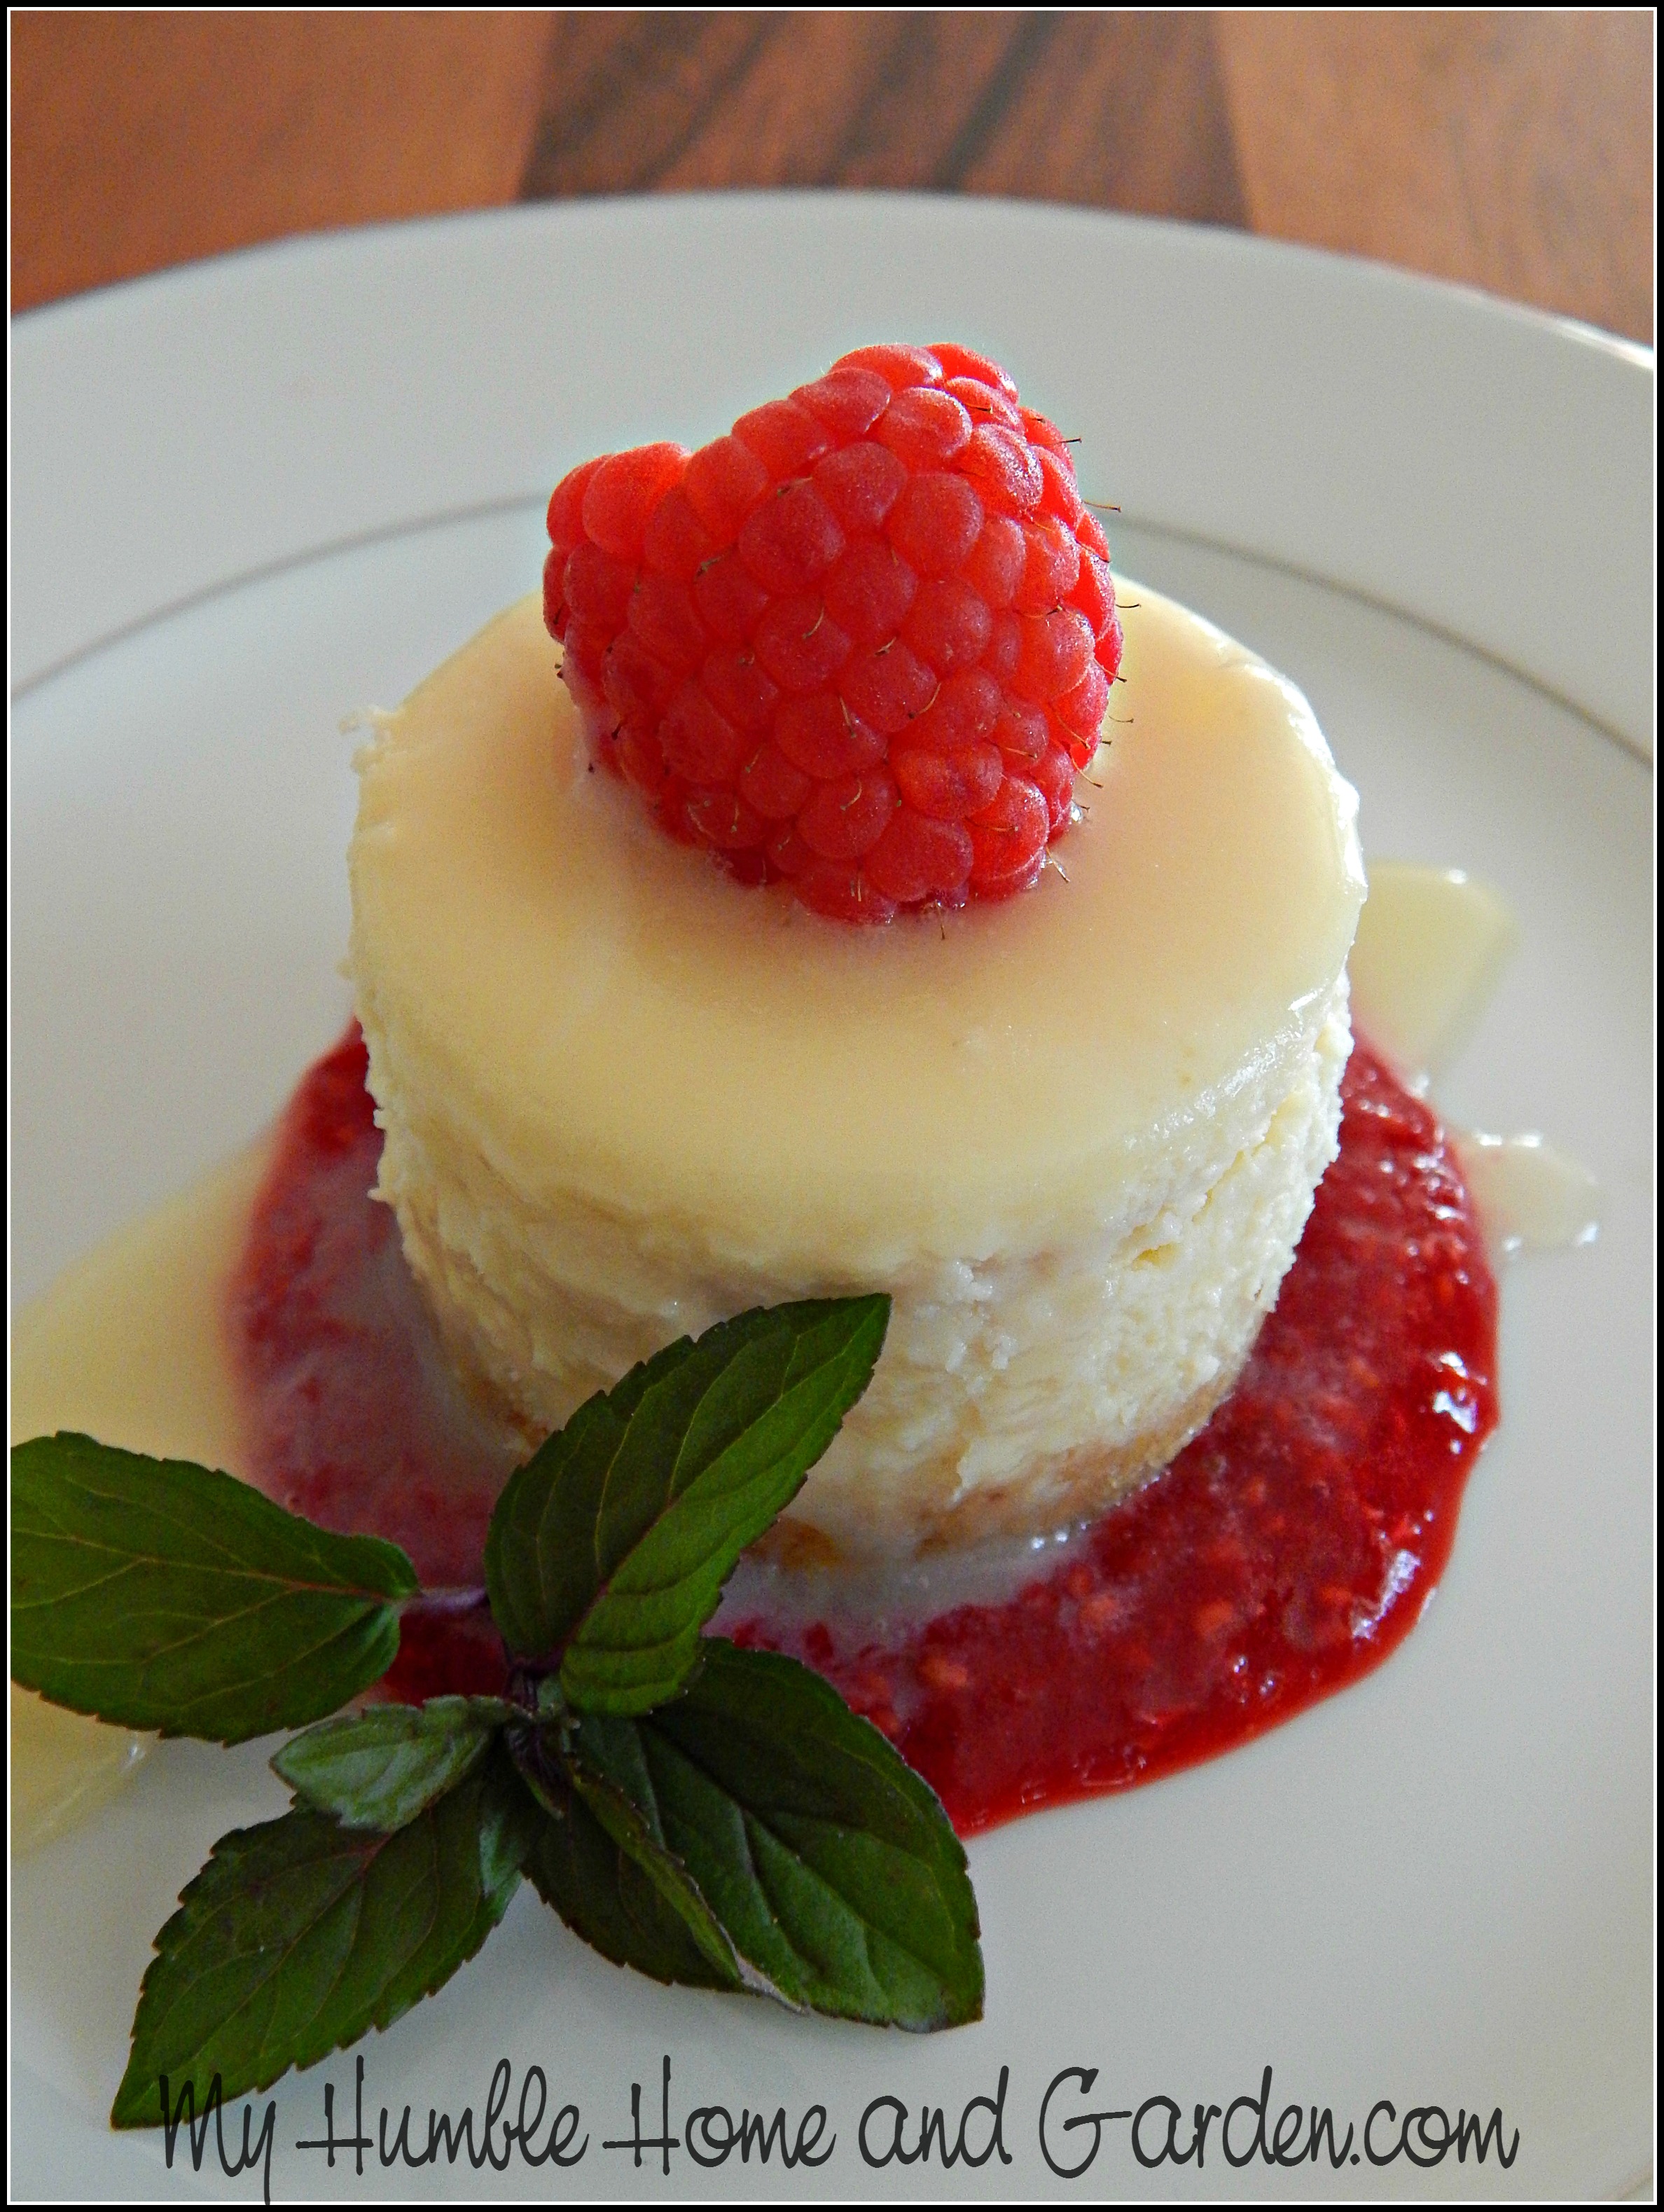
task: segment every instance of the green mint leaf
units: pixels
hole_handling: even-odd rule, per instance
[[[868,1383],[887,1328],[890,1300],[883,1295],[757,1309],[670,1346],[587,1402],[508,1482],[494,1514],[486,1547],[486,1577],[493,1613],[510,1650],[529,1658],[561,1657],[561,1686],[574,1706],[623,1716],[645,1713],[681,1688],[699,1661],[699,1634],[742,1550],[763,1533],[793,1496]]]
[[[612,1731],[616,1743],[597,1741],[591,1758],[576,1761],[563,1755],[555,1729],[511,1729],[507,1739],[525,1779],[550,1816],[528,1868],[535,1884],[571,1927],[616,1963],[635,1965],[658,1979],[729,1990],[756,1984],[758,1979],[740,1960],[692,1879],[668,1848],[629,1764],[636,1742],[630,1722],[595,1722],[598,1740]],[[608,1754],[622,1758],[626,1771],[619,1778],[606,1770]]]
[[[184,1462],[155,1460],[63,1432],[15,1446],[11,1453],[13,1678],[52,1701],[116,1723],[231,1743],[329,1715],[385,1674],[399,1649],[398,1601],[416,1593],[416,1577],[402,1551],[378,1539],[336,1535],[286,1511],[234,1478]]]
[[[574,1778],[592,1770],[632,1799],[643,1826],[685,1871],[755,1976],[789,2003],[840,2016],[927,2031],[980,2018],[984,1989],[977,1913],[963,1850],[933,1794],[871,1724],[855,1717],[822,1679],[792,1660],[705,1638],[706,1664],[683,1696],[636,1722],[578,1714],[570,1723],[568,1760]]]
[[[541,1815],[501,1752],[391,1837],[346,1827],[310,1807],[222,1838],[158,1937],[134,2021],[131,2055],[111,2114],[116,2128],[159,2124],[159,2076],[167,2075],[173,2097],[191,2080],[198,2112],[217,2072],[226,2099],[268,2087],[291,2066],[305,2066],[391,2022],[440,1985],[481,1947],[511,1900]]]
[[[636,1862],[622,1850],[577,1796],[568,1791],[561,1810],[549,1812],[525,1870],[541,1895],[576,1935],[614,1964],[628,1966],[661,1983],[730,1990],[741,1985],[736,1964],[720,1969],[700,1947],[684,1918]]]
[[[331,1814],[347,1827],[392,1832],[409,1822],[465,1778],[481,1761],[513,1709],[501,1699],[445,1695],[418,1707],[392,1704],[325,1721],[287,1743],[270,1762],[273,1770],[314,1808]]]

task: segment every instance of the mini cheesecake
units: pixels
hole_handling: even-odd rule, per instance
[[[893,1320],[874,1382],[774,1534],[786,1556],[826,1560],[1048,1531],[1098,1512],[1173,1456],[1230,1389],[1273,1302],[1337,1140],[1339,1078],[1350,1048],[1345,964],[1363,894],[1354,800],[1298,690],[1218,629],[1143,587],[1126,586],[1123,702],[1077,789],[1082,813],[1035,888],[1011,899],[863,930],[818,918],[775,890],[743,886],[659,831],[625,787],[593,767],[536,597],[512,607],[385,718],[360,758],[361,803],[351,851],[353,980],[384,1144],[378,1194],[396,1210],[407,1258],[459,1371],[511,1435],[530,1446],[658,1347],[749,1307],[806,1297],[887,1291]]]

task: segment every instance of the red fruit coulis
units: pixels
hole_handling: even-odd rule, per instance
[[[1424,1610],[1450,1553],[1466,1476],[1495,1422],[1495,1291],[1476,1215],[1436,1118],[1360,1044],[1344,1077],[1340,1154],[1323,1180],[1299,1250],[1236,1391],[1162,1476],[1106,1515],[1007,1603],[966,1605],[878,1639],[840,1627],[747,1619],[731,1630],[738,1642],[790,1650],[823,1674],[933,1785],[962,1835],[1043,1807],[1141,1783],[1234,1747],[1372,1670],[1395,1648]],[[356,1028],[303,1079],[283,1120],[232,1297],[234,1333],[260,1485],[333,1528],[381,1533],[404,1546],[428,1589],[477,1585],[489,1507],[512,1463],[452,1382],[404,1267],[392,1212],[369,1198],[380,1145]],[[385,1689],[396,1698],[501,1686],[503,1662],[483,1610],[459,1594],[407,1613],[403,1650]]]

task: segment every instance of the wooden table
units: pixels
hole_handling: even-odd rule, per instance
[[[1153,14],[1141,12],[287,14],[27,12],[12,16],[13,307],[21,309],[85,289],[286,234],[549,197],[740,185],[896,186],[1062,200],[1226,225],[1382,258],[1583,319],[1649,343],[1652,337],[1653,19],[1644,13]]]

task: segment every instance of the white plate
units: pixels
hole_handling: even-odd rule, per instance
[[[1325,2106],[1359,2128],[1377,2100],[1503,2112],[1516,2163],[1228,2168],[1142,2169],[1117,2122],[1083,2188],[1097,2194],[1611,2194],[1645,2174],[1650,2147],[1649,783],[1650,357],[1589,332],[1371,268],[1207,232],[1000,204],[840,197],[616,202],[361,234],[244,256],[32,315],[15,332],[15,1285],[18,1296],[255,1129],[342,1020],[350,708],[392,699],[537,575],[546,489],[578,458],[657,434],[696,441],[871,337],[952,335],[992,351],[1083,443],[1084,489],[1124,506],[1115,564],[1193,602],[1302,682],[1363,797],[1366,849],[1467,866],[1501,884],[1521,912],[1525,949],[1443,1103],[1461,1119],[1545,1129],[1600,1176],[1607,1223],[1593,1249],[1512,1273],[1503,1287],[1503,1425],[1473,1481],[1453,1565],[1430,1617],[1386,1669],[1246,1751],[1148,1789],[1019,1822],[971,1846],[989,1963],[988,2019],[974,2031],[913,2041],[652,1986],[595,1960],[527,1893],[478,1965],[363,2051],[367,2109],[481,2106],[496,2057],[542,2065],[592,2137],[573,2172],[357,2177],[294,2147],[354,2081],[350,2057],[279,2087],[276,2191],[766,2194],[1071,2193],[1041,2160],[1035,2116],[1060,2068],[1100,2068],[1094,2105],[1229,2103],[1274,2067],[1273,2102]],[[161,2142],[103,2130],[149,1938],[216,1833],[283,1802],[258,1755],[172,1746],[149,1763],[115,1811],[20,1870],[14,1887],[15,2185],[27,2193],[143,2195],[223,2184],[162,2172]],[[600,2144],[625,2126],[633,2080],[654,2105],[661,2055],[673,2061],[672,2106],[829,2106],[838,2148],[821,2172],[643,2170]],[[856,2148],[861,2109],[881,2092],[954,2110],[1005,2067],[1009,2166],[869,2170]]]

